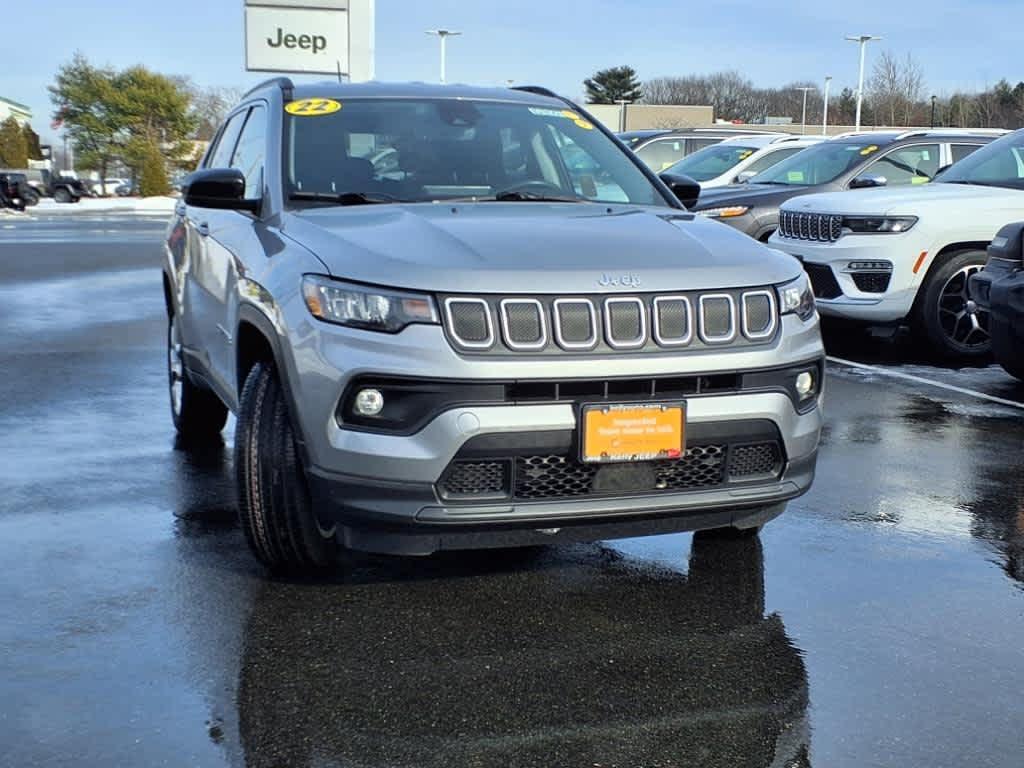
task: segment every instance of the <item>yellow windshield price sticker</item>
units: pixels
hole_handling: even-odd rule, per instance
[[[334,100],[322,98],[308,98],[289,102],[285,107],[285,111],[296,116],[319,116],[333,113],[338,111],[342,108],[342,104]]]
[[[919,185],[928,183],[930,179],[924,176],[914,176],[911,180],[911,185]]]
[[[800,183],[804,182],[804,175],[802,171],[789,171],[787,174],[787,181],[794,183]]]
[[[535,115],[549,117],[561,117],[573,121],[576,126],[585,130],[591,130],[594,128],[593,124],[574,111],[570,110],[558,110],[554,109],[530,107],[529,112]]]
[[[878,145],[871,145],[864,148],[860,151],[859,155],[865,156],[869,155],[878,150]]]
[[[738,160],[744,160],[753,154],[753,150],[743,150],[739,155]]]

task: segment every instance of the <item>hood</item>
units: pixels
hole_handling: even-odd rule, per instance
[[[736,205],[745,205],[749,206],[766,205],[777,206],[793,197],[805,194],[813,187],[803,186],[764,184],[734,184],[701,191],[696,205],[693,210],[697,211],[705,209]]]
[[[537,202],[382,205],[319,208],[289,213],[285,218],[283,232],[315,254],[333,276],[360,282],[435,292],[524,293],[601,293],[720,289],[780,283],[798,277],[800,267],[793,258],[772,250],[721,224],[669,208],[614,206],[582,203],[550,204]]]
[[[856,190],[802,196],[783,205],[786,211],[847,214],[892,215],[919,215],[928,213],[933,208],[947,213],[954,212],[960,217],[966,211],[996,211],[1009,209],[1016,212],[1017,219],[1024,206],[1024,191],[996,187],[936,182],[932,184]]]

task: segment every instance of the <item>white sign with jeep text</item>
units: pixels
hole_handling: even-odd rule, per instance
[[[373,56],[374,0],[308,0],[301,4],[292,0],[277,0],[273,5],[255,0],[247,0],[245,10],[246,68],[250,71],[333,74],[340,73],[354,80],[373,78]]]

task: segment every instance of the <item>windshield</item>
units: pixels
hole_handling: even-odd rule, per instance
[[[286,192],[292,199],[321,200],[348,195],[347,202],[425,202],[449,199],[493,199],[594,201],[666,206],[670,205],[625,152],[596,127],[572,110],[526,104],[448,99],[420,100],[346,100],[336,112],[317,116],[285,114]]]
[[[866,138],[859,141],[827,141],[810,147],[777,164],[750,179],[751,184],[763,183],[791,185],[815,185],[830,183],[849,170],[864,162],[881,148]]]
[[[1001,138],[979,149],[948,168],[937,180],[946,183],[963,183],[1024,189],[1024,130],[1020,130]]]
[[[743,146],[731,143],[723,143],[706,147],[690,155],[668,168],[666,172],[684,174],[699,182],[706,181],[717,177],[727,172],[757,151],[757,147]]]

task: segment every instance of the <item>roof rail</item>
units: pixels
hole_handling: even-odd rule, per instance
[[[275,85],[279,86],[283,93],[285,101],[290,101],[294,85],[291,79],[283,76],[279,76],[265,80],[254,86],[244,93],[241,98],[244,100],[257,91],[270,86]]]
[[[896,138],[901,139],[913,137],[936,135],[967,135],[990,136],[999,136],[1010,132],[1005,129],[983,128],[932,128],[930,129],[920,129],[908,131],[899,134]]]
[[[528,85],[522,86],[513,86],[512,90],[521,91],[549,97],[564,100],[558,94],[547,88],[542,86]]]

